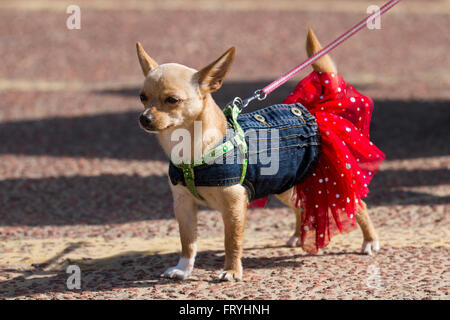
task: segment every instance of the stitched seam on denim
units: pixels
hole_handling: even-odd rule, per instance
[[[278,110],[291,110],[291,108],[272,108],[268,107],[269,110],[262,111],[263,109],[261,111],[257,111],[250,113],[253,114],[265,114],[275,112]]]
[[[299,125],[289,124],[291,126],[287,127],[282,127],[278,128],[276,127],[270,130],[263,127],[251,128],[255,131],[260,132],[264,132],[269,133],[273,131],[273,129],[285,130],[293,128],[294,129],[307,127],[304,129],[308,129],[308,127],[314,128],[314,124],[309,124],[309,125],[304,123],[304,124]],[[246,135],[250,138],[252,136],[250,135]],[[303,130],[306,132],[308,132],[308,130]]]
[[[282,123],[280,124],[280,122],[288,120],[292,120],[294,122],[298,123],[297,119],[293,119],[291,118],[289,119],[284,119],[274,120],[267,122],[265,121],[263,122],[256,120],[260,123],[264,123],[266,126],[271,127],[270,124],[278,124],[283,125]],[[249,127],[255,123],[249,123],[248,125],[242,124],[241,125],[242,128],[247,127]],[[293,123],[291,123],[286,123],[286,125],[289,125]],[[256,126],[254,127],[258,128],[260,127]]]
[[[306,114],[303,116],[301,117],[297,117],[279,118],[275,119],[269,122],[270,123],[284,121],[289,121],[287,120],[293,121],[297,121],[302,119],[306,118],[309,120],[315,117],[312,115],[306,115]],[[264,114],[268,113],[270,112],[264,112]],[[248,119],[251,119],[251,117],[248,117]],[[279,108],[278,110],[280,110]],[[259,113],[258,115],[260,115]],[[245,120],[247,120],[246,118]]]
[[[314,116],[312,116],[307,118],[301,125],[285,127],[279,128],[279,130],[283,130],[291,128],[302,127],[307,126],[305,125],[311,126],[315,124],[316,124],[316,120]],[[278,120],[273,120],[268,122],[269,124],[273,124],[274,123],[278,125],[282,126],[283,124],[280,124],[281,121],[290,120],[297,121],[297,119],[291,118],[284,119],[282,118]],[[252,123],[248,124],[241,124],[241,126],[245,132],[246,128],[247,129],[261,128],[260,127]],[[263,123],[267,125],[270,127],[267,123]],[[289,123],[284,125],[291,125]],[[307,117],[306,114],[305,117]],[[250,117],[249,120],[251,119]]]
[[[295,106],[299,107],[305,111],[305,115],[307,115],[311,114],[307,108],[301,104],[299,103],[295,103],[293,104],[278,104],[267,107],[259,111],[252,112],[251,114],[256,113],[263,114],[276,111],[279,110],[292,110],[292,107],[278,107],[281,106]],[[260,111],[265,110],[266,111],[262,112]]]
[[[289,117],[278,117],[271,121],[289,120],[296,121],[302,118],[297,116],[293,117],[292,115],[289,115]],[[315,117],[313,115],[309,115],[305,114],[301,116],[304,118],[308,118],[308,120]],[[251,117],[244,117],[240,119],[238,120],[249,120],[253,118]],[[260,113],[256,113],[255,111],[255,114],[251,113],[251,115],[261,115]],[[263,114],[266,114],[270,112],[268,112],[263,112]],[[274,113],[272,110],[270,113]],[[278,110],[280,110],[279,108]],[[277,114],[276,116],[278,116]],[[246,119],[247,118],[249,119]]]
[[[248,115],[261,114],[259,115],[275,112],[279,110],[292,110],[292,107],[276,107],[281,105],[272,105],[274,106],[270,106],[259,111],[257,111],[250,113],[242,114],[244,115]],[[295,103],[297,104],[289,104],[291,105],[295,105],[300,106],[305,110],[301,110],[305,112],[305,116],[313,116],[303,105],[299,104]]]
[[[299,118],[287,118],[285,119],[281,118],[277,120],[273,120],[268,122],[270,124],[278,124],[282,125],[284,121],[285,122],[290,121],[298,123],[298,120],[301,120],[300,116]],[[303,123],[306,121],[300,121]]]
[[[264,152],[270,152],[287,150],[297,148],[301,148],[309,146],[314,146],[319,145],[319,143],[315,141],[314,141],[307,143],[298,145],[298,144],[287,147],[275,149],[269,149],[263,150],[256,152],[252,152],[248,154],[250,155],[258,154]]]
[[[299,128],[304,127],[307,125],[305,124],[297,126],[295,126],[287,127],[278,129],[281,131],[281,130],[285,130],[293,128]]]
[[[276,128],[276,129],[281,130],[285,130],[293,128],[301,128],[306,126],[308,124],[303,124],[301,125],[293,126],[280,128]],[[244,131],[248,129],[262,129],[260,130],[264,129],[257,126],[254,127],[250,126],[242,126]]]
[[[308,134],[295,135],[293,136],[284,137],[277,139],[247,139],[247,141],[254,141],[252,142],[259,141],[274,141],[285,140],[289,140],[299,138],[308,138],[317,135],[317,133],[316,132],[312,132]]]
[[[236,177],[225,178],[213,179],[199,179],[197,180],[196,178],[196,182],[201,183],[216,181],[223,181],[237,179],[239,180],[240,178],[240,176]]]

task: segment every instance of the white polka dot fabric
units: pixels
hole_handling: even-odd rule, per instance
[[[356,227],[355,215],[361,203],[359,199],[366,197],[369,191],[368,187],[372,178],[385,156],[369,139],[369,130],[373,104],[370,98],[359,93],[339,75],[335,73],[321,73],[313,72],[298,84],[292,93],[283,102],[288,104],[301,103],[315,116],[321,135],[321,152],[314,170],[306,179],[296,186],[297,206],[303,208],[301,244],[304,250],[314,253],[329,243],[333,234],[337,232],[348,232]]]

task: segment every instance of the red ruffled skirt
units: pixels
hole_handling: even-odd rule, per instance
[[[356,226],[355,215],[362,206],[361,199],[367,196],[369,191],[368,187],[371,180],[385,156],[369,139],[369,131],[373,102],[370,98],[361,94],[336,73],[327,73],[313,72],[297,84],[293,92],[282,102],[287,104],[300,103],[306,107],[316,118],[321,137],[321,148],[317,163],[314,169],[308,177],[296,186],[296,205],[301,208],[301,246],[306,252],[314,253],[328,244],[335,232],[343,233],[353,230]]]

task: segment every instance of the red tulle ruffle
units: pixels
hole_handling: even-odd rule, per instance
[[[373,105],[371,98],[361,94],[336,73],[325,73],[313,72],[297,84],[295,90],[282,102],[287,104],[300,103],[306,107],[316,118],[321,137],[321,150],[315,168],[307,178],[295,186],[296,206],[301,209],[301,246],[306,252],[314,253],[328,244],[333,234],[337,232],[343,233],[353,230],[356,226],[355,215],[363,206],[361,199],[367,196],[369,191],[368,187],[371,180],[385,156],[369,139],[369,131]],[[249,207],[264,207],[268,197],[252,201]]]
[[[373,104],[372,100],[356,91],[353,86],[345,82],[341,76],[335,73],[324,73],[312,72],[298,84],[292,93],[283,102],[287,104],[300,103],[306,107],[316,118],[321,137],[321,148],[317,163],[311,174],[304,180],[296,186],[296,206],[301,208],[302,214],[301,246],[305,251],[313,253],[326,246],[335,232],[348,232],[356,227],[355,215],[362,206],[361,199],[367,196],[369,191],[368,186],[373,176],[384,158],[384,154],[369,140],[369,130]]]

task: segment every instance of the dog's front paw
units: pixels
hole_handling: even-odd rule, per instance
[[[292,236],[291,236],[289,240],[286,243],[287,246],[292,247],[299,247],[300,245],[300,238],[298,236],[294,235]]]
[[[362,245],[361,252],[363,254],[369,255],[373,255],[375,252],[379,251],[380,247],[379,241],[375,240],[376,241],[367,241],[365,239]]]
[[[164,272],[163,277],[180,280],[184,280],[185,279],[190,275],[191,271],[182,269],[177,266],[169,268]]]
[[[218,280],[223,281],[230,281],[234,280],[238,281],[242,280],[242,271],[230,270],[226,270],[224,271],[218,275]]]

